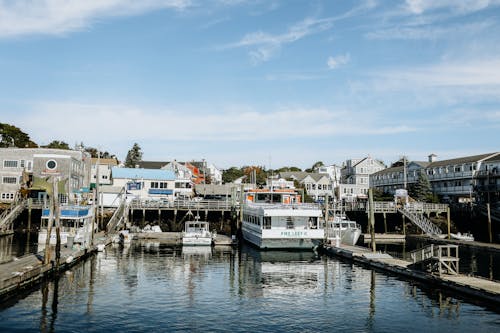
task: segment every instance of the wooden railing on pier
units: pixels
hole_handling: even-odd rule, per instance
[[[216,200],[203,200],[201,201],[185,200],[165,201],[157,200],[133,200],[129,205],[129,209],[164,209],[171,210],[175,209],[182,210],[198,210],[202,211],[204,210],[213,211],[227,211],[231,210],[232,205],[230,201]]]
[[[427,213],[425,214],[434,213],[446,213],[449,206],[446,204],[429,203],[419,202],[408,202],[404,208],[408,211],[415,213]],[[374,213],[397,213],[398,205],[391,201],[374,201]],[[367,202],[345,202],[342,208],[343,211],[362,211],[367,212],[369,211],[369,207]],[[401,206],[399,204],[399,209]]]
[[[459,268],[458,264],[459,262],[458,245],[436,245],[432,244],[423,248],[415,250],[410,253],[410,256],[413,262],[413,267],[418,265],[433,273],[438,273],[440,277],[444,273],[453,275],[457,275],[459,272]]]

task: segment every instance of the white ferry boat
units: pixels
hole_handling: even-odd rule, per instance
[[[59,216],[60,222],[60,237],[61,245],[65,245],[68,243],[68,239],[72,239],[74,243],[80,243],[83,247],[87,247],[90,243],[92,232],[92,223],[94,223],[94,207],[89,205],[66,205],[60,207],[60,212]],[[38,250],[45,248],[47,237],[49,223],[52,219],[52,224],[50,232],[50,245],[55,245],[57,241],[56,229],[55,224],[55,220],[52,215],[49,208],[42,209],[41,226],[38,235]]]
[[[362,231],[361,226],[354,221],[349,220],[343,215],[335,215],[329,222],[327,230],[328,239],[331,241],[335,241],[337,239],[343,244],[350,245],[352,246],[356,244],[360,236]]]
[[[320,244],[324,238],[324,229],[321,221],[322,213],[321,205],[301,203],[301,197],[293,190],[252,190],[247,193],[245,202],[243,206],[242,231],[243,238],[260,249],[312,249]]]
[[[182,246],[211,246],[213,241],[212,233],[209,230],[209,223],[205,221],[194,220],[196,221],[186,221],[184,231],[182,235]]]

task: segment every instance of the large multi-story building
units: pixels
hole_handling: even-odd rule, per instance
[[[500,152],[469,156],[439,161],[434,154],[429,155],[428,162],[408,162],[406,168],[402,166],[393,167],[385,169],[373,174],[370,178],[370,182],[371,186],[384,192],[393,194],[397,189],[404,188],[405,184],[410,185],[417,181],[419,172],[423,171],[427,176],[431,184],[434,193],[441,196],[446,200],[457,201],[466,201],[471,199],[475,195],[475,191],[485,185],[486,179],[483,175],[492,175],[495,168],[500,171],[500,163],[499,158]],[[498,184],[498,177],[491,177],[494,185]],[[487,182],[490,182],[489,177]]]
[[[42,148],[0,148],[0,201],[5,202],[10,202],[14,199],[16,194],[23,188],[29,191],[32,196],[39,197],[44,196],[47,190],[47,182],[52,178],[60,181],[64,181],[64,185],[59,190],[59,195],[69,197],[83,191],[87,191],[90,186],[90,177],[91,163],[90,154],[85,151]]]
[[[368,190],[370,185],[370,175],[384,169],[385,165],[380,161],[379,161],[369,156],[361,159],[353,159],[347,160],[341,171],[341,181],[338,187],[338,198],[341,200],[350,201],[360,199],[367,199]]]

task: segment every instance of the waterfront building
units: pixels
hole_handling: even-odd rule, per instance
[[[90,184],[91,161],[90,154],[84,151],[78,150],[71,150],[44,148],[0,148],[0,202],[12,202],[17,194],[22,188],[29,192],[32,197],[41,198],[45,196],[49,186],[48,181],[51,176],[57,177],[60,180],[64,181],[64,185],[60,186],[59,194],[63,202],[69,199],[68,198],[76,196],[80,193],[88,191]]]
[[[174,201],[175,175],[173,172],[168,170],[154,169],[126,168],[112,167],[113,186],[124,187],[126,188],[127,192],[140,199],[150,199],[157,200],[164,199],[170,201]]]
[[[332,183],[332,188],[336,188],[339,186],[341,178],[341,172],[342,168],[338,166],[333,164],[334,165],[316,167],[314,170],[315,173],[326,174],[328,174]]]
[[[112,167],[118,166],[118,161],[113,158],[92,158],[91,161],[92,165],[91,170],[91,187],[95,187],[97,180],[97,174],[99,174],[99,185],[112,185],[111,173]]]
[[[307,194],[312,197],[316,201],[324,201],[327,195],[332,199],[334,195],[334,190],[332,182],[328,174],[313,173],[303,172],[282,172],[278,175],[284,179],[290,179],[293,181],[297,181],[305,189]]]
[[[485,189],[483,186],[490,182],[490,178],[482,176],[492,174],[495,167],[499,170],[499,158],[500,153],[496,152],[438,161],[435,154],[429,155],[427,162],[418,162],[412,161],[407,163],[406,172],[406,177],[405,174],[404,165],[385,169],[373,174],[370,178],[370,183],[372,187],[387,193],[394,194],[397,189],[404,188],[404,182],[406,181],[408,186],[415,183],[421,170],[426,174],[431,184],[434,193],[441,196],[444,200],[448,200],[454,202],[468,202],[472,200],[475,195],[475,189]],[[494,186],[498,180],[498,177],[491,177]]]
[[[346,201],[353,201],[359,199],[366,199],[370,185],[370,175],[379,171],[385,169],[385,165],[380,161],[369,156],[361,159],[350,159],[345,162],[344,166],[341,170],[341,181],[338,187],[338,199]]]

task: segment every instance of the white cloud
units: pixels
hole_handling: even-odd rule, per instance
[[[459,62],[454,62],[417,67],[397,69],[376,73],[385,80],[387,79],[392,81],[403,82],[406,87],[413,85],[435,87],[444,86],[455,87],[466,86],[470,87],[491,86],[496,86],[500,87],[500,59],[488,59],[482,60]]]
[[[257,112],[250,107],[242,106],[231,107],[224,111],[210,112],[206,110],[201,114],[184,109],[149,110],[124,106],[69,103],[44,103],[35,105],[30,113],[19,116],[11,122],[29,132],[34,141],[43,144],[55,140],[62,140],[71,144],[82,141],[92,146],[104,140],[112,143],[147,140],[168,142],[174,140],[198,142],[217,141],[221,142],[243,141],[250,142],[264,140],[281,140],[285,139],[325,137],[341,135],[381,135],[413,131],[416,129],[405,125],[388,123],[384,124],[377,123],[365,115],[344,110],[332,110],[325,108],[281,107],[263,112]],[[50,131],[46,130],[50,123]]]
[[[334,56],[336,57],[331,56],[328,58],[327,63],[329,69],[335,69],[348,63],[349,63],[350,59],[350,55],[348,54],[343,54],[345,55]]]
[[[442,10],[449,10],[456,13],[462,14],[466,14],[482,10],[486,8],[491,5],[497,5],[500,1],[490,0],[438,0],[440,1],[432,0],[406,0],[406,5],[405,7],[410,13],[419,15],[429,11]]]
[[[34,1],[28,0],[18,0],[14,1],[0,0],[0,37],[7,37],[30,34],[61,34],[86,28],[96,19],[104,17],[135,15],[158,9],[169,9],[182,10],[190,6],[192,0],[143,0],[139,1],[133,0],[43,0]]]
[[[459,36],[462,38],[470,34],[476,34],[486,30],[494,25],[496,23],[490,20],[486,21],[477,22],[466,24],[443,26],[428,25],[418,26],[407,26],[403,25],[390,28],[371,31],[365,34],[366,37],[370,39],[380,39],[385,40],[394,39],[417,40],[426,40],[424,39],[433,40],[440,39],[452,36]]]

